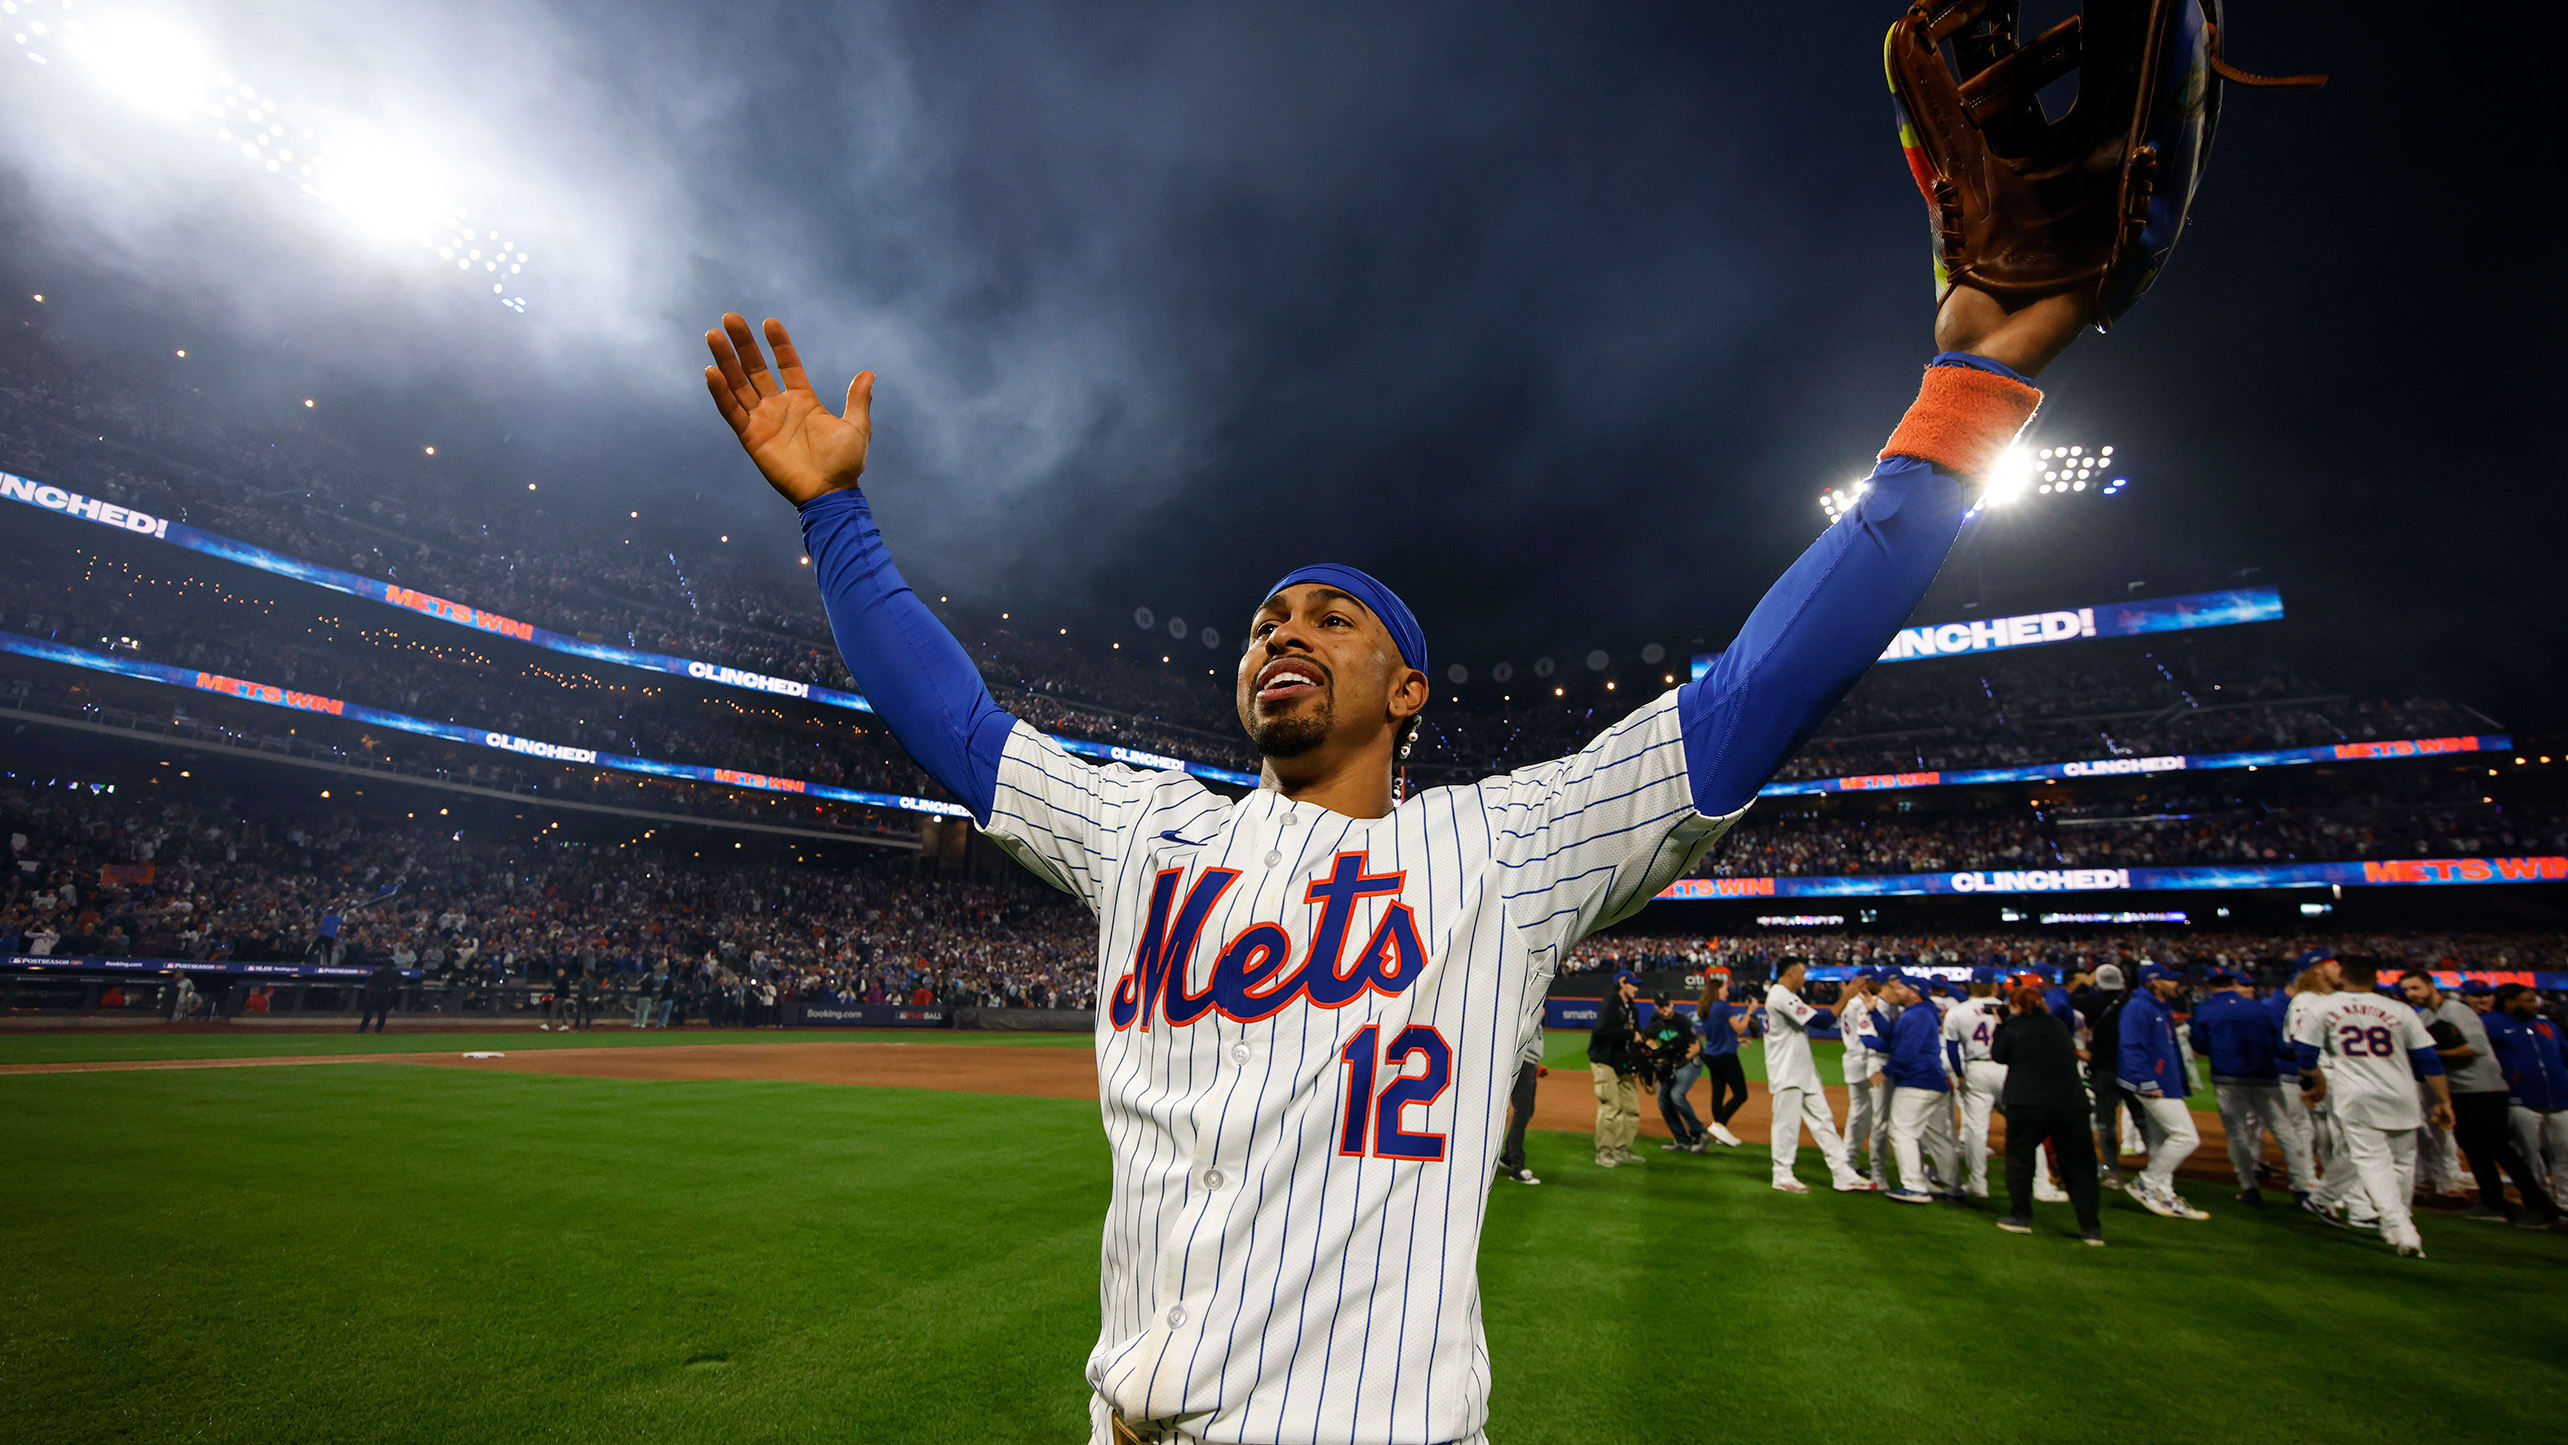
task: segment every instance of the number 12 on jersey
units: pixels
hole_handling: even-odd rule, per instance
[[[1444,1093],[1450,1083],[1451,1055],[1449,1045],[1433,1027],[1415,1024],[1399,1030],[1377,1060],[1380,1026],[1367,1024],[1350,1038],[1339,1055],[1344,1069],[1344,1105],[1338,1153],[1343,1157],[1366,1157],[1369,1143],[1372,1158],[1443,1163],[1447,1139],[1441,1133],[1411,1132],[1402,1127],[1402,1113],[1408,1107],[1430,1105]],[[1406,1070],[1413,1055],[1425,1058],[1424,1072],[1412,1075]],[[1386,1064],[1389,1078],[1376,1087]]]

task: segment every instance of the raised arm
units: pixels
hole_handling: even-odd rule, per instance
[[[832,630],[852,674],[905,751],[986,825],[990,822],[1004,746],[1016,719],[996,706],[965,651],[911,590],[891,562],[858,484],[869,453],[873,372],[861,372],[851,382],[842,414],[832,414],[814,394],[790,337],[779,321],[765,322],[766,339],[775,352],[776,370],[771,373],[745,318],[727,313],[722,330],[705,333],[714,361],[703,373],[714,402],[768,482],[797,507]]]
[[[1929,367],[1918,399],[1892,437],[1849,514],[1827,530],[1766,594],[1710,671],[1681,690],[1678,704],[1695,809],[1710,817],[1736,813],[1805,740],[1874,661],[1923,596],[1956,538],[1970,499],[1965,482],[1982,475],[2030,418],[2041,397],[2027,380],[2063,350],[2092,315],[2083,298],[2056,295],[2009,310],[1986,294],[1961,285],[1946,299],[1935,328],[1941,352]]]

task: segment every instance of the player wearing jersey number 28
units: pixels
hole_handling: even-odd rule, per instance
[[[1446,1442],[1480,1439],[1493,1381],[1479,1316],[1475,1257],[1519,1052],[1559,962],[1583,936],[1634,912],[1699,859],[1889,642],[1957,539],[1978,478],[2027,422],[2040,396],[2025,380],[2064,349],[2092,315],[2084,296],[2006,301],[1961,286],[1938,308],[1935,361],[1857,503],[1766,594],[1712,672],[1647,703],[1573,755],[1480,782],[1395,799],[1394,764],[1430,694],[1424,630],[1396,592],[1351,566],[1303,566],[1257,594],[1235,681],[1240,724],[1264,757],[1259,790],[1242,799],[1217,794],[1186,774],[1090,764],[997,707],[962,651],[894,569],[859,483],[869,452],[874,374],[858,373],[838,411],[822,404],[783,325],[764,323],[773,369],[742,316],[707,334],[712,399],[768,482],[796,506],[832,628],[851,672],[901,744],[1011,856],[1087,905],[1100,920],[1097,1076],[1113,1180],[1102,1248],[1101,1327],[1086,1366],[1093,1439]]]

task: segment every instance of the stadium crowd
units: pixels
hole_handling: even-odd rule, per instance
[[[437,475],[433,459],[362,457],[317,431],[244,440],[234,419],[167,383],[55,365],[37,337],[22,354],[0,361],[0,466],[314,561],[448,597],[561,632],[851,689],[805,577],[739,565],[716,546],[690,556],[642,543],[612,518],[533,527],[498,520],[455,487],[387,484]],[[2000,655],[1876,669],[1781,774],[1791,778],[2027,763],[2118,755],[2258,749],[2479,731],[2487,720],[2441,700],[2365,701],[2332,691],[2234,641],[2181,640],[2081,649],[2082,656]],[[1237,734],[1218,629],[1142,631],[1121,647],[1007,615],[995,620],[949,609],[946,617],[1005,707],[1044,729],[1247,771],[1257,766]],[[1456,689],[1431,704],[1411,769],[1423,783],[1453,782],[1548,760],[1575,749],[1683,671],[1675,658],[1617,692],[1556,700],[1530,678],[1520,690]],[[34,610],[0,602],[21,632],[110,636],[106,610],[129,577]],[[451,692],[375,675],[382,661],[296,659],[352,701],[387,707]],[[458,711],[523,713],[522,688],[483,686]],[[581,673],[574,665],[491,665],[485,683],[516,683],[528,672]],[[797,773],[775,752],[738,764],[831,782],[789,748]],[[352,603],[342,630],[351,637],[395,636]],[[667,695],[608,669],[577,685]],[[130,636],[166,637],[165,619],[114,614]],[[880,755],[839,765],[852,777],[907,766]],[[229,659],[263,681],[277,668],[274,653]]]
[[[1084,912],[1058,894],[1012,874],[985,881],[926,869],[909,855],[833,857],[826,865],[705,859],[661,843],[612,848],[451,831],[435,821],[348,812],[247,820],[237,807],[209,808],[13,781],[0,788],[0,827],[14,863],[0,883],[0,954],[257,961],[390,961],[463,998],[584,974],[628,993],[643,986],[715,993],[762,984],[786,997],[863,1003],[915,998],[996,1006],[1086,1007],[1094,992],[1093,927]]]

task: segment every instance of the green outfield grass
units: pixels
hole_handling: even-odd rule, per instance
[[[246,1027],[226,1033],[192,1033],[151,1029],[0,1033],[0,1064],[115,1062],[166,1059],[215,1059],[389,1053],[496,1051],[510,1052],[589,1047],[852,1042],[963,1043],[1026,1047],[1089,1047],[1093,1041],[1087,1033],[1052,1034],[906,1029],[860,1030],[719,1030],[711,1029],[637,1030],[617,1024],[586,1032],[495,1031],[487,1032],[401,1032],[396,1024],[393,1032],[359,1035],[352,1028],[325,1030]]]
[[[1083,1438],[1081,1363],[1095,1327],[1098,1230],[1108,1186],[1094,1103],[777,1083],[665,1083],[318,1064],[293,1070],[115,1073],[1,1078],[0,1438],[51,1440],[1057,1441]],[[2568,1379],[2568,1239],[2430,1219],[2424,1263],[2285,1212],[2258,1218],[2201,1188],[2210,1223],[2159,1220],[2114,1200],[2106,1251],[2079,1247],[2057,1208],[2030,1239],[1997,1233],[1987,1212],[1905,1208],[1868,1196],[1777,1196],[1755,1148],[1597,1172],[1583,1135],[1535,1135],[1539,1189],[1505,1184],[1493,1198],[1482,1273],[1497,1389],[1490,1435],[1502,1444],[1895,1438],[1908,1442],[2062,1439],[2384,1441],[2549,1438]]]

